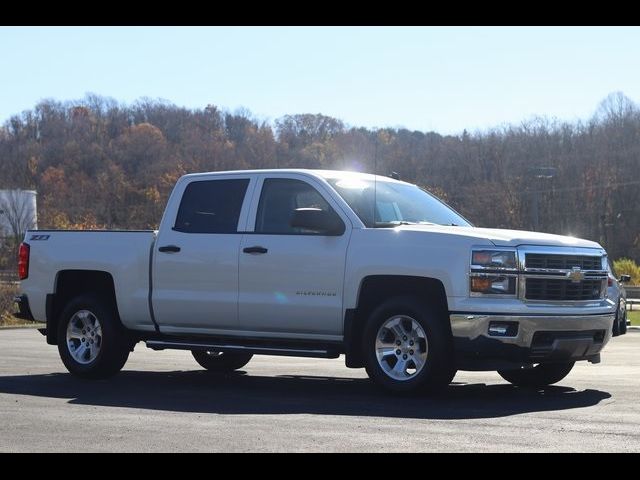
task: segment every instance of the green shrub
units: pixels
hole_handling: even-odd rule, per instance
[[[633,260],[626,258],[621,258],[614,261],[613,264],[615,271],[618,276],[625,274],[631,276],[631,285],[640,285],[640,267]]]

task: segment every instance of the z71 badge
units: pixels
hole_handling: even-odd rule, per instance
[[[50,235],[39,234],[35,234],[30,237],[30,241],[45,241],[49,239]]]

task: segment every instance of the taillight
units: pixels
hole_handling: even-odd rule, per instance
[[[29,269],[29,261],[30,249],[29,245],[25,243],[21,243],[19,248],[18,263],[18,275],[20,280],[24,280],[28,277]]]

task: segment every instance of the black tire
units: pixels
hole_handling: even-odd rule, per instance
[[[615,318],[612,329],[612,337],[616,337],[620,335],[621,335],[621,322],[619,317],[619,313],[618,313]]]
[[[212,372],[221,373],[225,373],[234,371],[243,367],[250,361],[253,355],[249,353],[237,352],[212,352],[197,350],[193,350],[192,354],[197,363],[207,370]]]
[[[623,335],[627,333],[627,317],[626,310],[624,310],[622,316],[622,320],[619,325],[619,335]]]
[[[612,329],[612,337],[615,337],[626,334],[627,328],[626,310],[622,307],[621,303],[619,303]]]
[[[453,358],[452,339],[446,324],[446,317],[442,318],[426,304],[415,297],[408,296],[390,298],[374,310],[370,316],[363,332],[362,348],[367,374],[376,384],[392,392],[409,393],[420,391],[436,391],[447,386],[456,374]],[[412,374],[403,380],[397,380],[388,375],[378,361],[375,345],[377,337],[382,326],[388,320],[395,316],[405,316],[417,321],[424,331],[428,344],[426,360],[421,370]]]
[[[85,378],[107,378],[119,372],[127,361],[130,349],[124,330],[118,320],[116,311],[112,303],[103,299],[98,296],[89,294],[76,297],[67,304],[59,318],[57,335],[59,354],[63,363],[69,372],[77,376]],[[84,364],[77,360],[71,350],[80,340],[67,341],[67,330],[72,319],[78,326],[80,320],[77,314],[83,311],[88,311],[96,320],[101,329],[99,336],[96,331],[83,333],[82,337],[89,341],[93,340],[99,347],[96,357]],[[91,333],[95,334],[92,338]]]
[[[541,363],[532,368],[523,368],[511,370],[498,370],[499,375],[504,379],[514,385],[524,387],[542,387],[554,384],[565,378],[570,372],[576,362],[559,362],[557,363]]]

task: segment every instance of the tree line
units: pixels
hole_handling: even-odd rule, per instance
[[[260,120],[247,111],[227,112],[211,104],[201,109],[186,109],[161,100],[142,99],[130,105],[92,94],[78,101],[61,102],[48,99],[6,121],[0,129],[0,188],[35,189],[38,193],[38,219],[40,228],[158,228],[165,202],[176,180],[185,173],[253,168],[317,168],[357,170],[382,174],[397,172],[402,179],[419,184],[439,196],[478,226],[535,230],[589,238],[603,243],[613,258],[624,256],[640,261],[640,108],[619,92],[604,98],[591,119],[575,122],[562,122],[540,117],[515,125],[505,125],[490,130],[448,135],[397,128],[366,128],[350,126],[338,119],[319,114],[288,115],[273,122]]]

